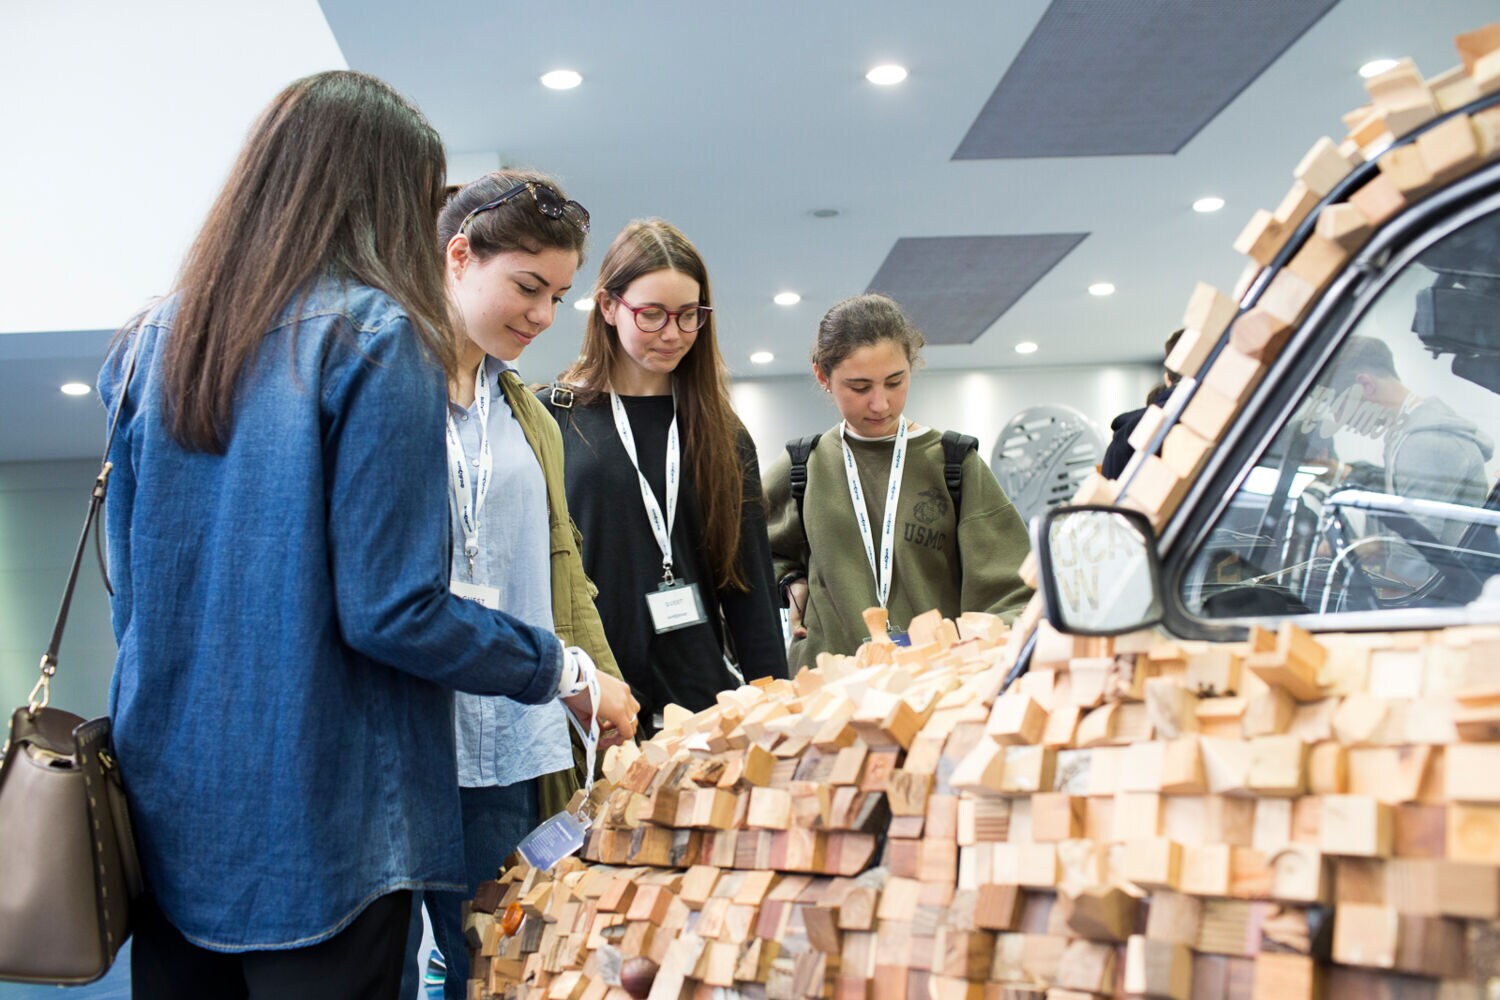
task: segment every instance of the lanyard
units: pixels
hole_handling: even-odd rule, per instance
[[[668,433],[666,453],[666,493],[667,509],[665,517],[650,485],[640,468],[632,430],[621,399],[612,388],[610,394],[614,420],[617,432],[625,451],[637,473],[643,501],[653,533],[662,552],[663,564],[663,582],[673,583],[673,566],[671,532],[675,522],[679,485],[680,455],[674,388],[674,414]]]
[[[564,707],[564,713],[583,743],[585,750],[586,779],[583,788],[583,796],[586,804],[594,783],[597,748],[600,736],[599,715],[600,688],[596,672],[590,671],[587,681],[592,706],[589,725],[586,730],[572,712]]]
[[[884,512],[879,563],[875,554],[869,515],[853,453],[846,440],[847,422],[841,425],[840,436],[849,488],[856,520],[860,530],[867,558],[876,582],[876,594],[879,605],[884,609],[887,605],[893,573],[894,526],[907,444],[907,426],[903,415],[898,420]]]
[[[471,477],[462,443],[451,411],[447,414],[446,437],[449,460],[449,477],[464,539],[464,548],[468,563],[469,577],[473,581],[475,560],[479,553],[478,535],[479,519],[490,485],[493,463],[488,431],[490,400],[486,359],[482,359],[476,372],[475,395],[480,437],[478,473]],[[471,492],[470,479],[475,480],[476,486]]]

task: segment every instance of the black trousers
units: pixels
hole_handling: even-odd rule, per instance
[[[344,1000],[399,1000],[401,973],[411,905],[411,892],[399,891],[375,900],[336,936],[313,946],[290,950],[225,953],[207,950],[190,943],[164,916],[148,895],[132,906],[133,937],[131,952],[132,996],[138,1000]]]

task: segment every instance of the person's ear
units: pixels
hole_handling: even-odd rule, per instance
[[[1365,373],[1359,373],[1354,377],[1355,384],[1359,386],[1362,397],[1366,400],[1373,400],[1378,390],[1378,386],[1375,379],[1372,375]]]
[[[828,378],[821,369],[817,362],[813,362],[811,366],[814,375],[821,388],[826,392],[831,393],[831,385]]]
[[[599,309],[606,324],[613,326],[617,325],[615,320],[618,303],[614,299],[606,290],[601,290],[596,293],[596,308]]]
[[[459,233],[452,236],[445,249],[445,265],[450,276],[456,279],[461,276],[464,270],[472,260],[472,256],[468,239],[466,235]]]

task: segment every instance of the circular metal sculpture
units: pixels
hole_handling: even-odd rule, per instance
[[[1072,497],[1082,481],[1102,460],[1105,442],[1095,425],[1079,411],[1063,405],[1038,405],[1023,410],[1011,418],[998,437],[991,458],[991,470],[1025,522]]]

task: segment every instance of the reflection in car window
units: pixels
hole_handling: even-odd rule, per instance
[[[1486,579],[1500,574],[1495,446],[1500,426],[1500,222],[1500,212],[1477,220],[1431,246],[1389,283],[1339,347],[1242,484],[1190,563],[1183,597],[1191,613],[1210,618],[1459,606],[1476,598]]]

